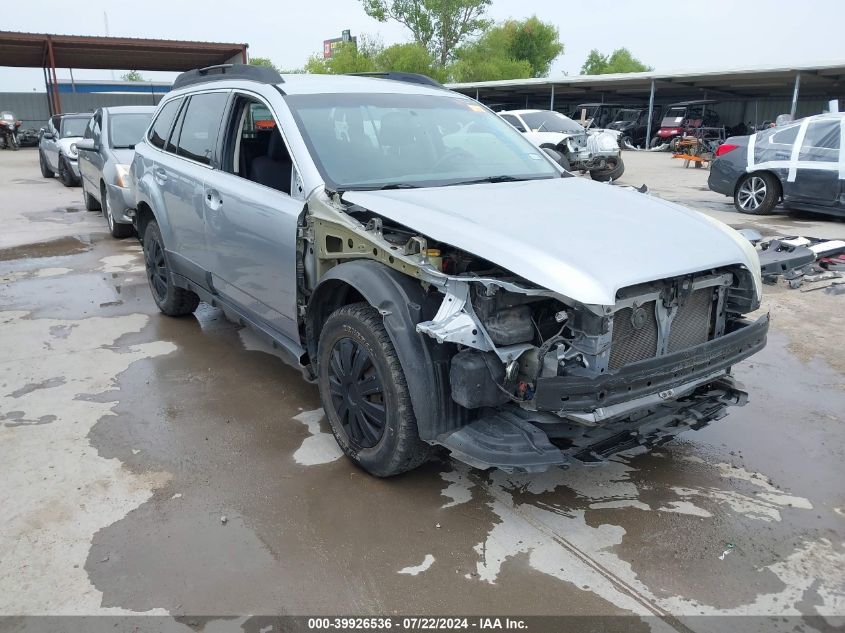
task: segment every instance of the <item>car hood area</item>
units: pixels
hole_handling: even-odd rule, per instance
[[[584,304],[614,305],[618,290],[636,284],[737,264],[747,267],[759,278],[759,261],[751,244],[731,228],[695,211],[624,187],[595,183],[579,177],[401,190],[345,192],[344,199],[438,241],[486,259],[537,285]]]

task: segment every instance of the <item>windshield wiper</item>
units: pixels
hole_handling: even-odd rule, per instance
[[[406,189],[410,189],[419,188],[419,186],[414,184],[406,183],[390,183],[373,189],[377,191],[387,190]]]
[[[499,175],[497,176],[493,176],[485,177],[452,183],[448,183],[448,186],[457,185],[467,185],[485,183],[515,182],[520,181],[532,180],[534,178],[520,178],[508,175]]]

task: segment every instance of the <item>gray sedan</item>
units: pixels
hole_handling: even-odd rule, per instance
[[[88,123],[82,140],[76,144],[79,154],[79,168],[86,210],[102,210],[113,238],[127,237],[133,233],[132,218],[127,213],[134,205],[128,173],[134,154],[134,147],[142,138],[155,110],[154,106],[104,107],[96,111]]]
[[[785,208],[836,215],[845,215],[845,156],[841,141],[845,136],[845,113],[828,113],[809,117],[748,136],[730,137],[716,150],[716,157],[711,166],[708,182],[710,190],[733,197],[736,209],[740,212],[759,215],[771,213],[777,204],[782,203]]]

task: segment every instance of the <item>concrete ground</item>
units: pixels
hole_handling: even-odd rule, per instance
[[[842,297],[767,285],[764,308],[774,315],[769,346],[735,371],[750,393],[750,404],[702,431],[688,433],[651,454],[627,453],[598,468],[575,467],[533,476],[475,472],[445,457],[404,476],[383,481],[366,475],[341,456],[319,407],[317,391],[249,333],[204,304],[193,318],[171,319],[158,314],[150,297],[137,240],[112,240],[101,215],[84,211],[81,191],[41,177],[34,149],[0,155],[0,615],[159,614],[172,617],[173,630],[211,630],[215,617],[237,614],[521,614],[630,615],[621,631],[745,631],[828,631],[845,624],[845,351]],[[706,170],[686,169],[668,155],[627,152],[625,183],[648,183],[654,194],[689,204],[732,224],[761,227],[763,233],[791,232],[833,237],[845,237],[845,223],[817,218],[780,215],[759,219],[734,213],[727,200],[706,190]],[[25,620],[0,621],[0,630],[38,630]],[[778,616],[774,619],[727,619],[729,615]],[[182,613],[209,617],[185,621]]]

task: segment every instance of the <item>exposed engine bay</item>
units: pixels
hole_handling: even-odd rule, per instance
[[[433,318],[416,324],[416,331],[451,349],[448,380],[451,399],[462,408],[464,424],[436,440],[472,466],[539,471],[572,458],[592,462],[632,446],[661,444],[687,428],[699,428],[724,415],[727,406],[744,404],[746,397],[730,376],[730,365],[758,351],[765,343],[767,316],[752,324],[740,316],[759,307],[752,273],[741,266],[714,269],[620,289],[613,305],[583,304],[540,287],[484,259],[425,236],[356,205],[344,205],[347,227],[314,208],[307,216],[300,243],[303,273],[300,281],[306,296],[325,271],[349,258],[371,257],[420,280],[427,293],[441,302]],[[340,200],[325,200],[332,207]]]

